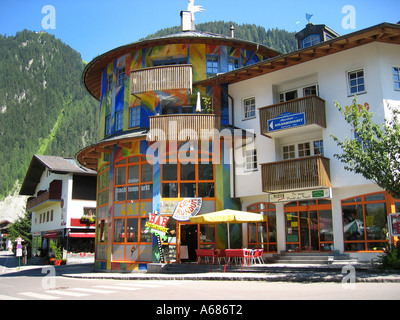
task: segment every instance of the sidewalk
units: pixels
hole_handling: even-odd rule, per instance
[[[400,272],[387,272],[375,269],[371,265],[361,264],[354,264],[349,266],[339,265],[310,265],[288,264],[270,264],[247,266],[244,267],[242,273],[239,266],[228,266],[225,274],[223,271],[223,266],[213,265],[210,273],[210,265],[202,264],[196,266],[196,269],[194,263],[165,265],[153,264],[161,270],[157,273],[151,273],[143,271],[128,273],[100,272],[95,272],[93,263],[83,263],[81,264],[70,264],[59,266],[54,266],[57,275],[71,278],[90,279],[147,280],[205,280],[228,281],[255,281],[278,282],[301,282],[305,283],[316,282],[334,282],[341,283],[347,279],[351,273],[355,275],[355,282],[400,282]],[[11,253],[4,251],[0,251],[0,276],[22,276],[28,274],[25,271],[36,269],[40,270],[45,267],[49,267],[49,265],[30,265],[18,267],[18,259]]]

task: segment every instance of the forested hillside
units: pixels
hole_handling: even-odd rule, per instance
[[[81,82],[81,77],[84,66],[80,54],[52,35],[24,30],[13,36],[0,36],[0,197],[0,201],[18,188],[16,181],[22,182],[34,153],[74,157],[80,149],[97,141],[98,102],[87,93]],[[195,25],[197,30],[221,34],[229,36],[231,24],[235,26],[235,38],[260,43],[284,53],[296,50],[294,34],[283,30],[271,29],[267,31],[262,27],[251,24],[239,25],[233,22],[218,21]],[[180,26],[161,30],[146,37],[151,38],[180,32]]]
[[[74,157],[77,151],[87,145],[95,142],[97,138],[97,132],[96,128],[98,104],[86,91],[81,83],[81,77],[84,66],[80,54],[52,35],[45,33],[37,33],[25,30],[7,38],[0,35],[0,185],[0,200],[10,193],[15,185],[16,180],[22,181],[25,175],[33,153]]]
[[[245,24],[239,25],[233,22],[216,21],[214,22],[209,22],[196,25],[196,30],[206,32],[208,32],[230,36],[230,26],[233,25],[235,29],[235,38],[249,41],[262,44],[266,46],[279,51],[283,53],[287,53],[296,50],[295,33],[273,28],[266,31],[264,27],[258,26],[254,24]],[[145,39],[160,37],[180,32],[180,26],[163,29],[146,37]]]

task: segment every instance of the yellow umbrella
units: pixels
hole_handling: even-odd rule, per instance
[[[225,210],[203,214],[191,217],[190,218],[191,223],[206,224],[214,224],[227,223],[228,235],[228,248],[230,248],[230,243],[229,224],[232,223],[262,222],[267,221],[267,217],[261,214],[242,211],[227,209]]]

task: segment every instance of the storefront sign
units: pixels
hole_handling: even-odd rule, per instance
[[[272,132],[280,130],[292,128],[305,125],[305,113],[296,113],[284,112],[279,116],[275,118],[268,120],[268,132]]]
[[[176,220],[181,221],[189,221],[191,217],[195,216],[200,211],[202,204],[202,198],[185,198],[179,202],[176,207],[172,217]]]
[[[393,236],[400,236],[400,213],[396,213],[394,214],[390,214],[389,217],[390,235]]]
[[[149,220],[150,221],[146,222],[145,227],[150,229],[151,232],[162,237],[164,237],[167,232],[168,232],[168,228],[166,226],[167,223],[169,218],[167,217],[157,215],[153,213],[149,213]]]
[[[166,234],[169,230],[166,225],[169,219],[168,217],[157,215],[153,213],[149,213],[149,220],[150,221],[146,222],[145,227],[150,229],[151,233],[155,235],[157,239],[157,243],[159,251],[160,256],[160,260],[163,264],[165,261],[164,256],[162,248],[161,238],[167,239],[166,238]]]
[[[314,190],[308,190],[291,192],[283,193],[270,194],[269,197],[269,202],[280,202],[297,201],[314,199],[323,198],[331,198],[331,189],[316,189]]]

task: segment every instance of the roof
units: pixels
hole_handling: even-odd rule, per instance
[[[98,154],[100,152],[105,152],[110,154],[111,150],[107,148],[115,144],[125,147],[131,147],[131,139],[142,140],[146,139],[148,133],[148,129],[139,129],[141,130],[136,130],[124,132],[121,134],[110,137],[103,140],[99,142],[89,146],[79,151],[76,156],[79,163],[93,169],[97,168]]]
[[[295,65],[349,49],[377,41],[378,42],[400,44],[400,24],[383,23],[378,25],[368,28],[323,42],[318,43],[318,44],[289,53],[273,57],[269,59],[225,73],[194,83],[194,85],[200,85],[207,86],[217,84],[229,84],[238,82],[266,74]]]
[[[34,154],[25,177],[19,195],[33,195],[45,169],[48,168],[52,173],[66,174],[71,173],[75,175],[90,176],[95,176],[97,175],[96,171],[86,168],[80,165],[75,159],[71,158],[65,158],[57,156],[52,156],[38,155]]]
[[[103,54],[93,59],[85,68],[82,75],[82,81],[89,93],[98,100],[100,100],[101,74],[110,62],[126,54],[130,54],[133,51],[161,45],[185,43],[186,44],[196,43],[215,44],[220,44],[228,46],[232,46],[246,48],[253,51],[257,51],[267,57],[272,57],[280,55],[280,52],[262,45],[252,42],[217,34],[192,30],[178,33],[157,38],[148,39],[118,47]]]

